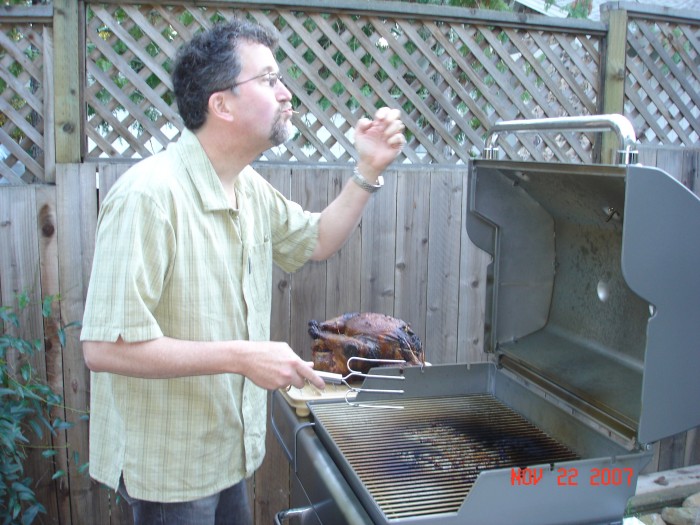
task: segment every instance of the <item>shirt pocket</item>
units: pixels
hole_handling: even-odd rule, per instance
[[[247,321],[250,340],[268,340],[271,309],[272,283],[272,245],[269,236],[265,236],[263,242],[249,246],[245,251],[244,262],[245,266],[243,284],[244,297],[248,311]]]

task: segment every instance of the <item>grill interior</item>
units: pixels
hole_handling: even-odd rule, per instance
[[[376,402],[376,404],[403,406],[403,410],[355,407],[342,403],[315,404],[312,409],[317,422],[326,432],[340,456],[341,468],[349,468],[366,490],[387,519],[397,519],[458,511],[481,471],[499,468],[513,468],[580,459],[573,452],[549,436],[490,394],[472,394],[453,397],[419,398]]]

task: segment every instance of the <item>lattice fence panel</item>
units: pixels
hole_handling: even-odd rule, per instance
[[[25,184],[44,180],[45,172],[45,160],[44,69],[44,30],[42,24],[0,24],[0,183]]]
[[[628,26],[628,46],[626,64],[627,73],[625,91],[625,115],[632,120],[640,142],[651,144],[697,146],[700,139],[700,25],[696,19],[694,23],[664,21],[631,17]]]
[[[164,8],[160,7],[139,8],[134,6],[119,7],[94,5],[88,9],[86,33],[86,89],[88,157],[99,156],[133,158],[146,157],[161,150],[178,135],[182,125],[178,117],[170,79],[170,71],[177,48],[202,26],[188,16],[189,11],[183,7]],[[189,21],[189,25],[179,22],[183,16]]]
[[[261,10],[236,8],[113,6],[91,5],[87,30],[87,57],[88,157],[140,157],[155,153],[177,137],[181,128],[168,76],[176,49],[196,31],[221,19],[244,16],[277,29],[281,36],[277,57],[287,85],[295,95],[297,135],[290,141],[265,153],[266,160],[345,162],[353,158],[352,129],[359,118],[372,115],[382,104],[403,109],[409,142],[400,161],[415,163],[460,163],[479,153],[487,128],[497,120],[588,114],[597,112],[600,37],[553,30],[530,30],[446,22],[279,9]],[[502,146],[509,158],[557,159],[589,162],[592,154],[589,136],[572,134],[565,136],[517,136]]]

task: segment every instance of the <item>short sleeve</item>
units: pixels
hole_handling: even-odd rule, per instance
[[[273,247],[273,260],[284,272],[294,272],[309,260],[318,241],[320,214],[303,210],[300,205],[283,197],[282,195],[275,191],[274,205],[271,220]]]
[[[120,336],[127,342],[150,340],[164,335],[154,316],[169,269],[169,262],[175,249],[175,238],[172,227],[165,213],[148,195],[133,192],[127,196],[109,200],[102,206],[98,223],[95,252],[86,302],[81,339],[114,342]]]

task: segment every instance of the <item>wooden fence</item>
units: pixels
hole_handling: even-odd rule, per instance
[[[46,523],[85,524],[130,523],[124,505],[78,470],[87,460],[87,423],[80,418],[89,410],[89,375],[84,365],[77,332],[69,332],[65,349],[60,348],[56,327],[81,319],[91,260],[99,199],[129,163],[163,148],[180,133],[167,75],[176,47],[194,32],[220,18],[246,16],[277,28],[282,36],[278,59],[300,110],[299,133],[288,145],[265,152],[258,168],[281,190],[311,209],[321,209],[338,191],[354,152],[347,133],[356,120],[381,103],[403,108],[410,141],[399,162],[387,176],[387,187],[375,196],[358,231],[337,257],[327,262],[310,264],[294,275],[275,273],[273,338],[286,340],[302,353],[309,352],[306,321],[350,310],[383,311],[410,320],[424,341],[431,361],[437,363],[481,360],[485,258],[466,238],[464,224],[466,163],[481,149],[486,129],[497,120],[614,112],[630,117],[642,143],[641,162],[662,167],[698,193],[698,118],[700,15],[677,16],[635,4],[611,3],[601,23],[386,2],[360,8],[355,1],[251,2],[216,0],[193,2],[78,1],[54,0],[52,7],[4,8],[0,17],[0,305],[14,304],[16,294],[26,290],[34,302],[21,319],[24,333],[45,340],[45,356],[35,362],[40,373],[64,396],[66,408],[57,411],[77,425],[52,440],[61,450],[53,469],[69,473],[53,482],[37,452],[28,469],[49,512]],[[506,157],[590,162],[610,148],[590,134],[543,137],[527,134],[502,144]],[[289,481],[280,447],[269,437],[267,460],[251,482],[257,524],[271,524],[274,512],[287,506]],[[659,442],[649,472],[700,463],[700,440],[694,430]],[[61,293],[60,309],[43,321],[38,306],[42,297]]]
[[[325,263],[310,263],[293,275],[274,270],[272,339],[286,341],[308,359],[311,342],[306,330],[308,320],[327,318],[346,311],[381,311],[409,320],[424,342],[428,359],[435,363],[473,362],[487,359],[482,350],[485,274],[488,257],[474,247],[465,234],[466,170],[437,166],[400,166],[388,172],[386,187],[372,199],[360,227],[339,254]],[[46,323],[46,360],[38,363],[56,389],[64,392],[66,409],[59,414],[77,425],[55,439],[54,445],[66,448],[56,459],[56,467],[70,473],[54,484],[44,472],[45,462],[33,464],[29,474],[39,479],[38,489],[55,523],[89,524],[130,523],[130,517],[109,491],[97,486],[78,470],[87,457],[87,424],[79,417],[89,410],[89,374],[84,365],[77,333],[70,333],[62,354],[55,336],[55,325],[81,319],[91,262],[98,201],[128,164],[58,165],[56,186],[26,185],[0,190],[0,262],[4,289],[30,289],[38,301],[39,291],[61,291],[60,312]],[[329,165],[322,168],[301,164],[274,165],[263,162],[257,167],[277,188],[310,210],[320,210],[335,196],[350,173],[346,167]],[[250,482],[257,524],[271,523],[274,513],[288,504],[289,479],[283,454],[270,434],[266,461]],[[665,439],[655,445],[655,455],[648,472],[700,463],[700,441],[697,429]],[[646,148],[640,152],[644,163],[661,166],[698,192],[697,172],[700,150]],[[30,309],[27,326],[41,334],[40,315]],[[29,278],[22,269],[38,259],[42,273]],[[96,173],[99,179],[100,193],[95,192]],[[13,300],[7,293],[2,302]],[[70,263],[56,265],[56,260]]]

